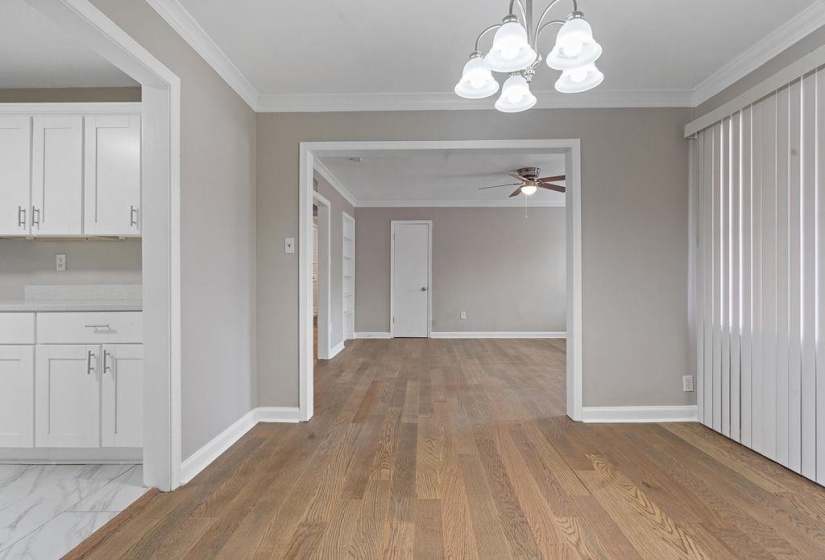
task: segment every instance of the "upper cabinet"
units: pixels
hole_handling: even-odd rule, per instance
[[[91,235],[138,235],[140,231],[141,168],[140,153],[140,117],[133,115],[104,115],[85,117],[85,199],[84,232]]]
[[[83,116],[48,115],[33,117],[32,171],[31,233],[36,236],[81,235],[82,231],[83,127]]]
[[[27,116],[9,115],[0,115],[0,194],[0,236],[12,236],[29,235],[30,227],[31,151],[31,118]]]
[[[20,115],[1,114],[5,110],[15,110],[0,106],[0,225],[0,237],[74,237],[97,236],[135,237],[141,234],[141,121],[139,114],[60,114],[53,106],[49,114]]]

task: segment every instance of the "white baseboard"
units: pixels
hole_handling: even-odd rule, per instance
[[[584,423],[657,423],[680,422],[698,422],[698,408],[695,404],[686,406],[654,406],[622,407],[584,407],[582,419]]]
[[[563,339],[567,337],[566,332],[431,332],[431,338],[460,339]]]
[[[329,350],[329,357],[326,359],[331,359],[338,355],[341,351],[343,351],[345,347],[345,343],[343,341]]]
[[[388,339],[392,338],[391,333],[387,332],[355,332],[354,335],[356,339]]]
[[[259,407],[250,411],[181,463],[181,471],[180,476],[181,484],[186,484],[202,471],[242,437],[259,422],[298,423],[300,416],[298,407]]]
[[[253,410],[256,423],[260,422],[271,423],[298,423],[300,420],[300,409],[297,407],[259,407]]]
[[[111,464],[126,464],[143,463],[143,448],[6,448],[0,450],[0,464],[77,464],[88,463]]]

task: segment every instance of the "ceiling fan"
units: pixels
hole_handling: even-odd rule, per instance
[[[515,186],[519,187],[508,197],[514,197],[522,193],[528,196],[535,194],[539,188],[551,190],[562,193],[566,193],[566,186],[555,184],[553,182],[565,180],[565,175],[561,175],[545,177],[540,177],[541,170],[537,167],[525,167],[519,169],[514,173],[510,173],[509,175],[519,180],[519,183],[511,183],[480,188],[479,190],[483,190]]]

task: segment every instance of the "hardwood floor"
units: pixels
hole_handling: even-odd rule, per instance
[[[825,490],[697,424],[647,425],[582,425],[564,417],[564,351],[562,342],[540,340],[353,340],[336,360],[319,362],[316,372],[316,417],[299,425],[259,425],[190,483],[173,493],[155,495],[74,555],[91,558],[443,558],[825,558]]]

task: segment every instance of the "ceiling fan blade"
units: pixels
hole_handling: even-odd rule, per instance
[[[543,182],[546,181],[560,181],[565,180],[566,175],[557,175],[559,176],[543,177],[538,180]]]
[[[566,187],[564,186],[547,183],[538,183],[537,185],[538,187],[559,192],[564,193],[566,192]]]
[[[520,187],[514,191],[509,197],[514,197],[520,194],[521,192],[521,187]]]
[[[519,185],[519,183],[509,183],[511,184],[506,184],[491,186],[479,188],[479,190],[484,190],[496,188],[506,187]]]

